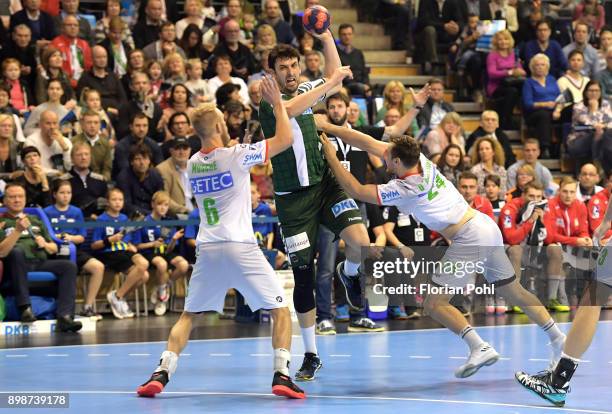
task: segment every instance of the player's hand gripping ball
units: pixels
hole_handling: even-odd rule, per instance
[[[325,7],[319,5],[315,5],[306,9],[303,15],[302,20],[304,27],[307,31],[316,33],[317,34],[321,34],[325,32],[329,27],[331,23],[331,17],[328,11]]]

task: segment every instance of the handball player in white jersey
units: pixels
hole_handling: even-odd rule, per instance
[[[345,169],[337,158],[335,150],[324,134],[321,138],[325,156],[338,181],[350,197],[376,205],[396,206],[401,213],[413,215],[417,220],[452,242],[441,262],[466,263],[483,263],[485,280],[494,285],[499,294],[524,309],[526,314],[548,334],[552,348],[551,363],[559,358],[565,337],[540,301],[520,285],[515,277],[513,268],[504,250],[501,232],[495,222],[487,216],[470,207],[457,190],[420,151],[420,144],[410,136],[392,138],[390,143],[381,142],[357,131],[334,126],[321,117],[316,117],[317,126],[325,132],[338,137],[351,146],[355,146],[385,160],[388,171],[398,177],[383,185],[362,185]],[[448,303],[454,294],[444,294],[428,295],[424,304],[426,312],[463,339],[469,347],[470,351],[467,362],[455,371],[455,377],[464,378],[471,376],[484,366],[493,364],[499,359],[499,355],[492,346],[483,340],[469,324],[463,315]],[[453,273],[437,273],[432,276],[432,283],[445,287],[464,287],[473,275],[465,274],[461,278]]]
[[[252,145],[238,145],[228,148],[229,137],[223,115],[213,104],[203,104],[195,110],[192,116],[192,124],[202,143],[201,151],[193,155],[188,164],[188,172],[193,194],[197,201],[200,213],[200,223],[196,246],[196,261],[190,281],[184,311],[171,331],[166,350],[162,353],[159,364],[149,380],[137,389],[138,396],[152,397],[161,392],[176,370],[179,355],[186,345],[191,331],[194,316],[205,311],[222,311],[227,289],[235,288],[245,297],[251,309],[270,309],[273,320],[272,344],[274,349],[274,371],[272,391],[276,395],[300,399],[305,398],[304,392],[293,383],[289,375],[291,335],[291,319],[284,295],[283,287],[258,246],[252,227],[250,180],[250,167],[264,163],[272,157],[292,146],[293,140],[290,123],[276,82],[266,77],[261,84],[262,97],[273,106],[276,119],[276,136]]]

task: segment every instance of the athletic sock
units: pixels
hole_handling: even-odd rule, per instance
[[[473,351],[478,349],[483,345],[484,341],[473,328],[468,324],[459,334],[462,340],[466,342],[472,352]]]
[[[580,360],[572,357],[562,352],[561,358],[555,370],[552,374],[552,385],[557,388],[563,388],[568,384],[572,377],[579,364]]]
[[[551,318],[549,321],[544,324],[541,328],[546,332],[549,337],[550,341],[553,342],[560,338],[564,336],[564,335],[560,330],[558,326],[555,321]]]
[[[305,350],[306,353],[318,354],[316,344],[315,325],[310,326],[312,327],[301,328],[301,332]]]
[[[561,279],[561,276],[550,276],[548,282],[548,299],[550,300],[557,299],[557,295]]]
[[[289,351],[283,348],[274,349],[274,372],[278,371],[284,375],[289,376],[289,367],[290,363],[291,355]]]
[[[165,350],[161,355],[159,364],[155,371],[155,372],[164,371],[168,371],[168,378],[170,378],[174,373],[177,367],[178,359],[178,355],[171,351]]]
[[[557,297],[560,303],[564,305],[568,305],[569,301],[567,295],[565,284],[566,284],[566,278],[559,280],[559,284],[558,295]]]
[[[361,263],[356,263],[350,262],[347,258],[344,262],[344,268],[343,268],[345,275],[351,277],[357,275],[360,264]]]

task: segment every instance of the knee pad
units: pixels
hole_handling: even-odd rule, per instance
[[[312,264],[305,266],[301,266],[293,269],[295,287],[294,288],[293,296],[294,306],[298,313],[307,313],[315,308],[314,287],[314,272]]]

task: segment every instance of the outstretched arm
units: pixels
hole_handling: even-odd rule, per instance
[[[267,76],[261,81],[261,92],[264,100],[272,105],[275,114],[276,124],[275,135],[267,140],[268,150],[268,157],[271,158],[284,151],[293,145],[293,135],[287,112],[283,103],[278,85],[274,80]]]
[[[323,52],[325,60],[324,77],[327,81],[331,78],[335,70],[341,67],[341,62],[333,36],[329,28],[327,31],[319,35],[319,34],[310,32],[312,35],[320,40],[323,46]],[[341,84],[338,84],[330,93],[330,95],[338,92],[341,88]]]
[[[329,122],[326,115],[315,115],[316,126],[324,132],[337,137],[350,145],[361,149],[371,154],[382,158],[386,149],[388,148],[389,144],[377,140],[367,135],[356,130],[335,125]]]
[[[322,148],[326,159],[338,182],[350,197],[354,198],[361,201],[373,204],[378,205],[378,194],[376,185],[362,185],[350,172],[345,169],[336,156],[336,150],[324,133],[320,137]]]

